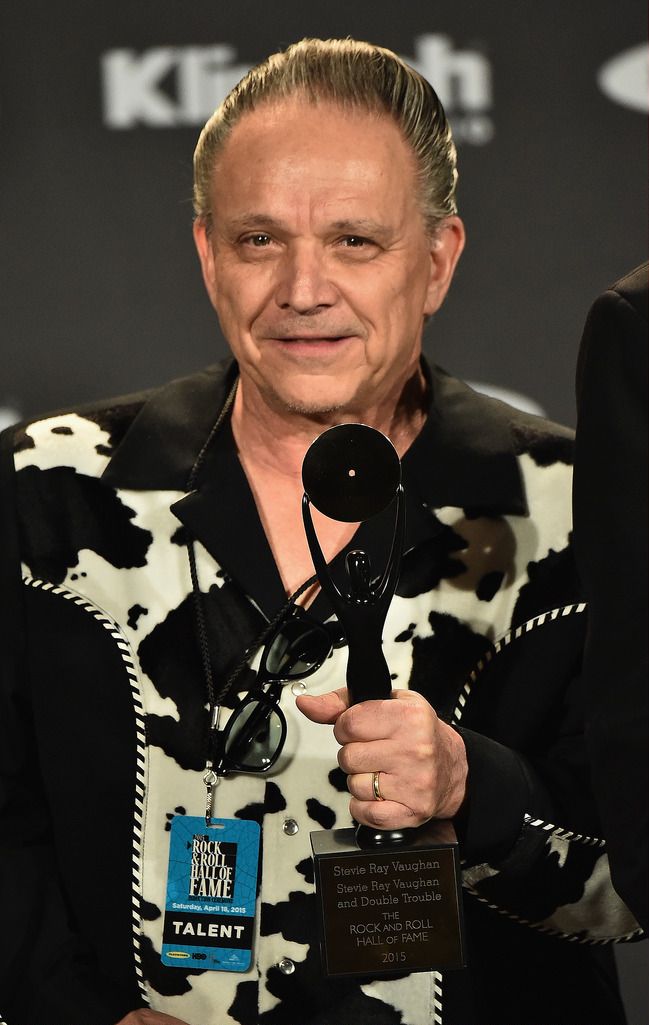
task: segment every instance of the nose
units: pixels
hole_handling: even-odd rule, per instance
[[[327,272],[326,256],[317,243],[300,239],[288,247],[279,266],[276,293],[276,302],[281,309],[290,310],[303,315],[334,305],[338,294]]]

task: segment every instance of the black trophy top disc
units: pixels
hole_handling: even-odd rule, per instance
[[[304,489],[311,503],[322,513],[332,519],[347,522],[360,522],[382,511],[394,498],[401,479],[400,459],[391,442],[384,434],[366,425],[351,423],[332,427],[319,436],[308,449],[302,465],[302,478]]]

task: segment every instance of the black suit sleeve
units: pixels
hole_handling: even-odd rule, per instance
[[[647,581],[647,265],[642,266],[599,298],[592,307],[586,322],[579,355],[577,385],[578,415],[574,488],[575,549],[590,611],[585,661],[587,716],[589,723],[587,738],[595,789],[608,845],[614,885],[646,931],[649,925],[648,844]]]
[[[24,627],[22,589],[12,497],[13,479],[12,432],[0,436],[0,526],[2,542],[0,558],[0,1024],[15,1025],[112,1025],[142,1001],[109,982],[75,929],[62,882],[43,779],[47,766],[40,766],[29,696],[27,637]]]

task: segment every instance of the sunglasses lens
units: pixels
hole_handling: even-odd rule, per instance
[[[332,638],[326,628],[300,610],[284,622],[264,650],[258,676],[266,683],[270,683],[268,690],[245,700],[233,713],[222,736],[221,753],[216,755],[225,771],[262,772],[273,765],[282,749],[286,735],[286,722],[278,704],[282,683],[308,676],[322,665],[332,651]]]
[[[270,767],[283,743],[285,734],[284,722],[272,705],[266,702],[251,701],[243,706],[232,722],[225,744],[225,754],[233,766],[243,771],[261,771]]]
[[[271,677],[285,680],[305,676],[319,668],[329,655],[332,645],[327,631],[318,623],[310,624],[297,618],[286,622],[266,649],[263,669]]]

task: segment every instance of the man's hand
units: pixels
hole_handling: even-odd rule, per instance
[[[301,696],[296,700],[300,711],[311,721],[334,725],[334,735],[341,746],[338,756],[339,765],[348,775],[348,788],[351,794],[350,812],[357,821],[381,830],[417,826],[432,818],[452,818],[458,811],[466,795],[467,764],[464,743],[457,732],[440,720],[426,699],[414,691],[395,690],[390,699],[366,701],[350,707],[347,688],[341,689],[319,696]],[[372,772],[380,772],[379,785],[384,801],[375,800],[372,784]]]
[[[189,1024],[175,1017],[159,1012],[148,1009],[139,1009],[131,1012],[115,1025],[187,1025]]]

